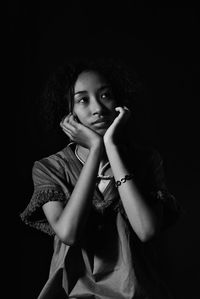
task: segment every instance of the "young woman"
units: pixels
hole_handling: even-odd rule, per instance
[[[65,67],[50,84],[47,93],[48,105],[51,102],[55,114],[60,115],[68,110],[67,115],[63,117],[60,126],[70,142],[66,147],[55,154],[35,162],[33,168],[34,193],[27,207],[21,215],[22,220],[26,223],[45,232],[54,237],[54,252],[51,264],[49,278],[38,298],[42,299],[55,298],[169,298],[169,294],[155,272],[152,249],[155,240],[177,217],[178,209],[175,199],[169,192],[165,184],[161,157],[156,150],[138,147],[134,142],[129,143],[131,136],[131,130],[130,123],[131,113],[127,104],[133,95],[134,88],[130,88],[131,84],[117,66],[92,63],[76,64],[72,67]]]

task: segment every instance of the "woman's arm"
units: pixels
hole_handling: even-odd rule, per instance
[[[81,136],[85,135],[84,136],[84,140],[85,146],[89,147],[89,153],[78,180],[69,200],[67,204],[64,209],[60,202],[50,202],[46,203],[43,207],[44,212],[50,224],[55,232],[58,236],[65,244],[69,245],[73,245],[76,241],[83,229],[88,216],[95,187],[96,178],[103,148],[103,142],[102,138],[92,131],[84,127],[84,132],[80,132]],[[71,140],[73,137],[71,134]],[[73,124],[74,126],[77,124]],[[82,125],[79,126],[83,127]]]
[[[151,208],[141,194],[138,189],[134,181],[134,176],[133,179],[127,181],[119,186],[118,191],[128,218],[131,225],[133,229],[141,241],[146,241],[150,239],[156,232],[159,225],[159,220],[157,216],[158,213]],[[124,115],[127,113],[126,109],[120,108],[117,110],[120,112],[118,117],[117,117],[104,136],[104,142],[106,151],[113,173],[114,177],[116,181],[120,180],[130,173],[122,158],[118,147],[115,143],[114,139],[114,135],[119,125],[123,120],[126,116]]]
[[[148,241],[151,237],[155,235],[158,227],[158,216],[157,218],[158,213],[151,208],[147,203],[139,191],[134,181],[134,173],[133,175],[133,179],[127,181],[121,184],[118,188],[119,194],[121,199],[128,218],[131,225],[133,229],[141,241]],[[124,163],[121,157],[121,153],[116,145],[107,143],[105,146],[108,157],[113,173],[115,180],[117,181],[126,176],[124,175],[130,174],[130,172]]]

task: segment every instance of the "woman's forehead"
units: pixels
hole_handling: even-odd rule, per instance
[[[74,88],[74,92],[76,93],[80,91],[89,90],[95,88],[99,88],[103,85],[107,84],[107,80],[103,77],[103,75],[96,71],[90,70],[86,71],[82,71],[84,72],[80,73],[75,83]]]

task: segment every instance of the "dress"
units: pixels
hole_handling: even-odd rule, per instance
[[[66,205],[79,176],[83,166],[74,154],[74,144],[72,143],[55,154],[35,162],[33,168],[34,193],[29,203],[20,216],[25,223],[46,233],[54,238],[54,252],[52,258],[48,280],[37,299],[85,298],[108,299],[114,298],[121,299],[139,298],[144,299],[163,299],[171,298],[167,290],[155,271],[154,262],[154,241],[144,243],[139,240],[130,225],[114,183],[112,178],[102,194],[96,186],[93,198],[91,211],[81,240],[71,247],[60,241],[51,228],[46,219],[41,206],[49,201],[61,201]],[[162,230],[175,222],[179,213],[179,206],[174,197],[169,192],[165,184],[162,160],[158,152],[152,149],[128,148],[126,153],[127,161],[129,169],[134,175],[134,179],[138,187],[147,199],[151,205],[155,205],[158,201],[162,202],[164,209]]]

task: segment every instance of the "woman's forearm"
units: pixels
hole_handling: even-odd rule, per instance
[[[142,241],[145,241],[152,237],[155,233],[156,228],[157,224],[156,214],[148,205],[143,197],[140,193],[134,181],[134,176],[133,179],[127,181],[119,186],[118,191],[128,218],[131,225],[133,229],[138,236]],[[113,173],[114,177],[116,181],[122,179],[125,175],[130,174],[128,169],[124,163],[121,157],[118,147],[115,144],[109,143],[105,145],[107,154]]]
[[[91,148],[88,155],[87,160],[84,165],[78,180],[69,200],[56,222],[54,224],[54,229],[57,234],[64,243],[71,245],[76,241],[82,231],[87,220],[89,211],[91,206],[92,199],[95,187],[96,178],[98,170],[102,152],[102,146],[98,145]]]

